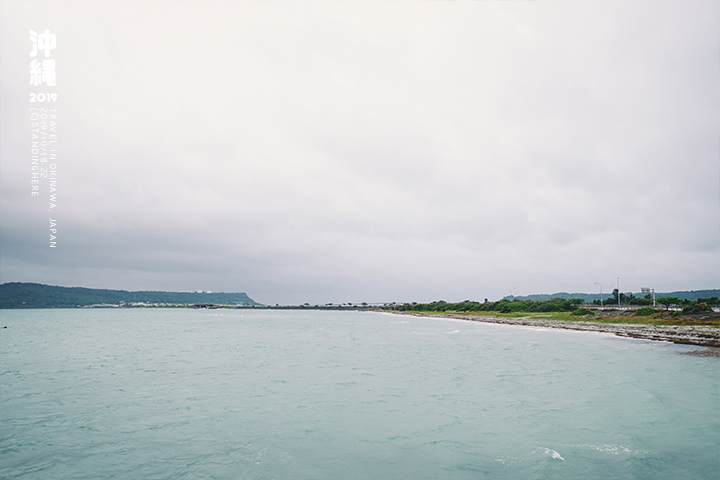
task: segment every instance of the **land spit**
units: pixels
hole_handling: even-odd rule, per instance
[[[711,349],[712,356],[720,356],[720,328],[696,326],[659,326],[647,324],[635,324],[597,323],[585,321],[572,322],[539,318],[535,316],[531,317],[501,317],[477,315],[462,315],[447,313],[435,313],[391,311],[396,314],[429,317],[447,318],[488,323],[553,328],[607,333],[611,333],[619,336],[670,342],[708,347],[716,347]]]

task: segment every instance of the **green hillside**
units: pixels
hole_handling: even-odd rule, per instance
[[[128,305],[140,303],[152,305],[160,304],[173,305],[204,304],[239,305],[251,306],[260,304],[254,301],[244,293],[206,293],[184,292],[144,291],[132,291],[53,286],[34,283],[22,283],[15,282],[0,284],[0,309],[23,308],[70,308],[104,304],[115,305]]]
[[[510,299],[540,301],[547,300],[554,298],[560,298],[564,299],[577,298],[582,298],[587,302],[591,302],[595,300],[600,300],[600,293],[575,293],[559,292],[552,294],[536,294],[524,296],[506,296],[505,299]],[[678,291],[665,293],[659,292],[654,293],[656,298],[667,297],[675,297],[682,299],[693,301],[703,298],[720,297],[720,289],[706,289],[708,290],[685,291]],[[603,293],[603,299],[612,298],[612,290]],[[637,292],[631,294],[638,298],[643,298],[646,294]]]

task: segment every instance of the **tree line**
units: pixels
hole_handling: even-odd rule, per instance
[[[547,300],[538,300],[504,299],[493,302],[480,302],[467,300],[456,303],[451,303],[441,300],[428,303],[419,303],[415,302],[399,304],[393,303],[383,306],[386,310],[409,311],[448,312],[494,312],[503,313],[526,312],[575,312],[586,302],[583,298],[552,298]],[[713,306],[720,305],[720,299],[716,297],[702,298],[694,301],[675,297],[662,297],[656,299],[656,304],[667,310],[673,307],[681,307],[684,313],[696,313],[711,312]],[[653,303],[652,298],[627,296],[621,293],[620,300],[623,304],[640,307],[646,306],[650,307]],[[612,296],[604,304],[607,308],[611,308],[618,303],[616,294],[614,304]],[[593,304],[600,306],[600,300],[595,300]]]
[[[720,298],[716,296],[694,300],[684,299],[674,296],[664,296],[655,299],[655,304],[660,305],[666,310],[673,308],[682,308],[683,313],[699,313],[712,311],[712,306],[720,306]],[[653,305],[652,295],[648,294],[642,297],[636,297],[632,294],[619,293],[617,289],[613,289],[612,296],[603,302],[605,306],[610,307],[620,304],[640,307]],[[600,305],[600,300],[594,300],[592,304]]]
[[[383,307],[388,310],[411,311],[425,311],[444,312],[448,311],[465,312],[497,312],[502,313],[525,312],[572,312],[585,302],[583,298],[572,298],[568,299],[558,298],[550,298],[552,299],[538,301],[514,299],[512,300],[504,299],[494,302],[481,302],[467,300],[457,303],[449,303],[443,300],[427,303],[417,303],[391,304]]]

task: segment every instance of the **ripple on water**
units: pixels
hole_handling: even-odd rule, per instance
[[[410,318],[364,312],[319,312],[225,311],[216,316],[185,310],[8,311],[13,328],[0,351],[1,379],[0,479],[100,478],[332,478],[418,478],[692,478],[717,480],[720,421],[717,417],[717,359],[687,351],[691,347],[558,330],[519,328],[470,322],[462,324],[434,318]]]

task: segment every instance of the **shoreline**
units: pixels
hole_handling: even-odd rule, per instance
[[[711,348],[714,356],[720,356],[720,329],[698,326],[665,326],[629,324],[604,324],[584,321],[576,322],[570,322],[558,320],[549,320],[526,317],[499,317],[483,315],[461,315],[445,313],[390,311],[389,313],[422,317],[446,318],[497,324],[539,327],[615,334],[617,336],[685,344]]]

